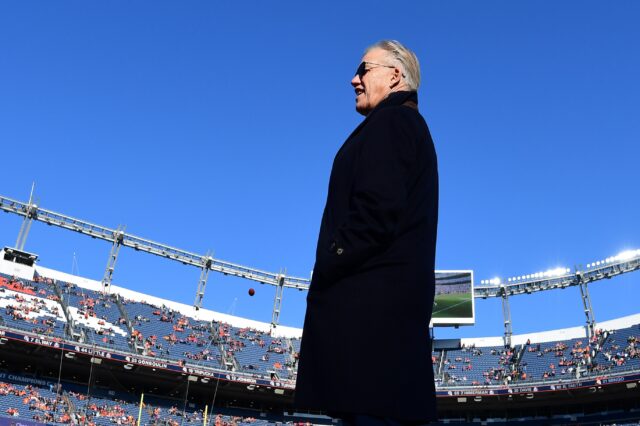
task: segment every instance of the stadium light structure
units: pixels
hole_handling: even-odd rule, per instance
[[[37,214],[38,206],[34,203],[34,199],[35,181],[32,185],[29,201],[24,210],[24,219],[19,232],[16,242],[15,249],[19,251],[23,251],[33,220],[37,218]]]
[[[522,294],[530,294],[534,292],[572,286],[579,286],[586,320],[586,326],[588,337],[592,336],[595,331],[596,322],[587,285],[592,282],[622,274],[635,271],[640,269],[640,250],[626,250],[616,255],[587,264],[584,271],[577,267],[573,273],[570,268],[558,267],[541,272],[515,276],[507,278],[506,283],[501,285],[501,278],[494,278],[487,280],[481,280],[481,285],[474,288],[474,297],[501,297],[503,301],[503,312],[505,324],[505,344],[510,343],[511,331],[511,320],[508,302],[508,296]]]
[[[500,286],[501,292],[502,303],[504,323],[504,345],[510,347],[511,347],[512,329],[512,323],[510,310],[509,297],[508,299],[509,294],[504,285]]]
[[[281,306],[283,288],[295,288],[301,290],[309,290],[310,279],[274,273],[213,258],[209,254],[201,255],[130,234],[124,232],[124,227],[113,229],[95,224],[42,208],[33,202],[33,188],[30,198],[27,203],[0,196],[0,209],[8,213],[12,213],[25,217],[18,238],[17,245],[21,251],[25,244],[27,236],[33,220],[41,221],[47,224],[76,232],[112,243],[112,247],[102,283],[103,291],[107,291],[110,285],[120,247],[124,246],[202,269],[193,307],[197,310],[201,308],[209,271],[212,271],[275,286],[276,293],[272,323],[278,323]]]
[[[580,283],[588,283],[635,271],[640,269],[640,250],[633,250],[626,250],[614,256],[588,263],[584,269],[577,267],[573,271],[566,267],[556,267],[545,271],[512,276],[504,280],[498,277],[481,281],[474,289],[475,298],[501,297],[501,289],[503,285],[509,295],[527,294],[533,292],[580,285]]]
[[[300,290],[309,290],[310,279],[266,271],[214,258],[209,253],[202,255],[170,246],[124,232],[124,228],[112,229],[42,208],[34,203],[33,191],[27,203],[11,199],[0,195],[0,210],[22,216],[24,219],[17,244],[23,248],[32,221],[35,220],[109,242],[113,244],[103,281],[103,289],[108,289],[120,246],[124,246],[202,269],[193,307],[200,309],[209,271],[216,272],[274,286],[276,290],[272,319],[272,328],[278,324],[282,301],[282,292],[284,288],[294,288]],[[588,283],[640,269],[640,250],[633,249],[621,252],[614,256],[588,263],[584,271],[577,268],[573,271],[565,267],[557,267],[546,271],[514,276],[504,279],[497,277],[482,281],[474,289],[474,298],[502,297],[503,292],[509,296],[578,285],[584,287]]]
[[[34,220],[73,231],[98,239],[114,243],[119,236],[122,245],[135,250],[145,252],[199,268],[206,267],[210,260],[209,270],[216,272],[275,286],[279,285],[278,274],[218,259],[212,258],[170,246],[147,239],[99,225],[41,208],[31,203],[27,203],[0,196],[0,210],[25,217],[30,216]],[[305,278],[286,276],[283,285],[283,287],[308,289],[309,280]]]
[[[571,272],[570,268],[562,267],[557,267],[543,272],[537,272],[529,274],[511,277],[507,278],[507,283],[514,283],[522,281],[531,280],[535,280],[545,278],[550,278],[559,277],[570,273]]]

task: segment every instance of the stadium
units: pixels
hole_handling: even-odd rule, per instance
[[[326,328],[342,339],[318,345],[335,360],[359,364],[360,379],[350,381],[339,364],[323,392],[327,397],[376,401],[368,415],[391,401],[425,414],[434,405],[407,403],[420,392],[431,395],[431,379],[422,390],[417,379],[434,372],[439,425],[640,425],[640,287],[637,183],[640,179],[640,54],[640,2],[563,1],[275,2],[259,1],[28,1],[0,2],[0,140],[3,176],[0,188],[0,425],[75,425],[355,426],[322,412],[294,408],[295,388],[305,373],[303,325],[317,251],[337,154],[365,120],[354,80],[391,74],[391,63],[365,60],[366,48],[381,40],[398,40],[416,54],[420,76],[416,105],[431,133],[437,157],[438,209],[435,262],[436,284],[431,323],[416,327],[423,337],[413,342],[401,318],[417,312],[404,304],[423,301],[417,295],[380,284],[380,303],[367,311],[376,322],[339,321]],[[389,159],[385,155],[362,169],[379,178]],[[416,351],[429,335],[433,350]],[[344,341],[366,353],[354,358]],[[366,392],[344,392],[366,382]],[[333,302],[351,301],[343,292]],[[412,243],[405,251],[420,255]]]
[[[15,247],[5,246],[0,263],[0,424],[178,425],[183,424],[337,424],[324,413],[294,412],[292,402],[302,330],[278,325],[284,288],[304,290],[310,285],[307,279],[267,272],[189,252],[39,207],[31,200],[23,202],[1,196],[0,210],[23,218]],[[473,323],[474,300],[501,298],[504,316],[504,335],[490,338],[434,339],[432,358],[438,398],[439,424],[636,424],[640,419],[640,313],[596,324],[592,311],[588,284],[640,270],[640,250],[630,250],[576,269],[562,268],[503,279],[482,280],[474,287],[472,271],[438,271],[433,326]],[[186,305],[111,284],[120,249],[133,249],[202,269],[194,305]],[[97,281],[40,266],[37,254],[23,250],[33,222],[40,222],[112,243],[103,280]],[[585,313],[585,326],[521,335],[512,334],[509,299],[564,288],[579,285]],[[210,271],[276,287],[271,324],[201,308]],[[398,374],[411,374],[404,366],[398,366]],[[393,391],[380,382],[381,392]]]

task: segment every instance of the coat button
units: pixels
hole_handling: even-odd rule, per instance
[[[343,248],[337,248],[336,253],[337,255],[341,255],[344,251]]]

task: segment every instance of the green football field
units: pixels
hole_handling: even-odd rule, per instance
[[[434,318],[445,318],[449,317],[458,318],[472,318],[472,300],[471,293],[461,293],[459,294],[444,294],[436,296],[432,316]]]

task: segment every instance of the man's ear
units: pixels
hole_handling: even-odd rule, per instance
[[[401,70],[397,67],[393,68],[393,73],[390,80],[390,88],[393,88],[400,84],[402,78],[402,74]]]

